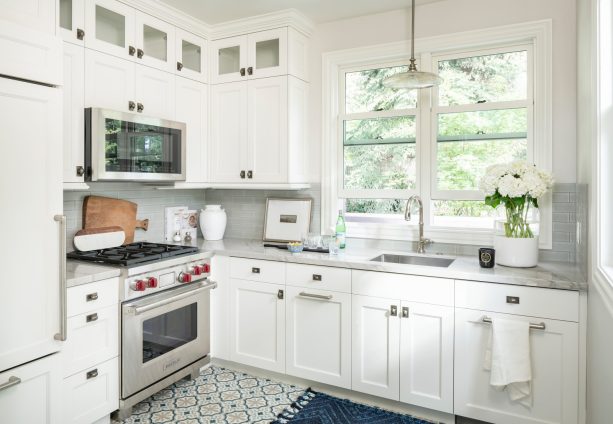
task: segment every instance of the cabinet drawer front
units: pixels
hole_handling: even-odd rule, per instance
[[[85,314],[74,316],[68,319],[68,337],[61,354],[63,358],[63,376],[68,376],[111,358],[118,356],[118,306],[111,306],[106,308],[96,310]]]
[[[453,306],[454,286],[453,280],[441,278],[408,275],[366,271],[360,271],[352,270],[352,293],[368,296],[399,299],[408,301],[442,305],[447,306]]]
[[[94,311],[98,309],[113,305],[117,306],[119,299],[119,282],[117,278],[113,278],[79,286],[72,287],[67,290],[67,308],[69,317]]]
[[[263,282],[278,283],[285,284],[285,263],[262,260],[239,258],[232,257],[230,263],[231,277],[237,279]]]
[[[351,293],[351,270],[340,268],[295,264],[287,264],[287,285],[294,286],[305,287],[324,290],[329,290],[347,293]]]
[[[118,408],[119,389],[118,374],[118,359],[114,358],[110,360],[94,366],[65,379],[63,383],[63,410],[64,418],[61,423],[72,424],[84,424],[91,423],[110,413]]]
[[[489,311],[578,322],[579,310],[579,292],[489,283],[485,283],[466,281],[456,281],[455,304],[457,308],[477,309]]]

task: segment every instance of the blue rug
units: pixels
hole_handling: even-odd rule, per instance
[[[337,398],[326,394],[312,391],[309,387],[292,405],[282,412],[272,424],[359,424],[363,423],[374,424],[432,424],[432,422],[406,415],[400,414],[374,407],[353,402],[349,400]]]

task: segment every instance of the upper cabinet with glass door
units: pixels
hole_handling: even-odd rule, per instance
[[[306,81],[307,77],[306,68],[307,38],[294,29],[286,27],[241,36],[217,40],[212,43],[212,55],[211,59],[212,83],[221,83],[291,74]]]
[[[137,11],[135,16],[136,28],[136,54],[137,62],[172,73],[175,68],[175,30],[174,26],[151,16]]]
[[[87,33],[85,39],[85,46],[89,48],[123,58],[134,58],[136,55],[135,38],[135,23],[134,19],[136,10],[124,4],[114,0],[87,0],[85,10],[85,20]]]
[[[175,71],[178,75],[198,81],[202,82],[206,82],[207,78],[206,53],[206,44],[205,40],[195,35],[180,29],[176,27],[175,32],[175,50],[176,58]]]
[[[58,34],[67,42],[80,45],[84,45],[85,29],[85,0],[58,0],[58,7],[57,11],[58,23]]]

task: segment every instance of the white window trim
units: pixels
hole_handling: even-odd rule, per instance
[[[534,104],[534,139],[539,140],[534,149],[534,163],[549,172],[552,168],[552,20],[530,22],[425,38],[415,39],[416,51],[424,70],[431,68],[431,55],[453,50],[493,47],[512,44],[532,44],[534,51],[534,98],[539,100]],[[337,169],[339,161],[338,135],[339,97],[339,75],[342,68],[402,61],[408,61],[409,41],[404,41],[324,53],[322,57],[322,196],[321,212],[323,233],[328,233],[334,224],[339,207],[338,194],[339,183]],[[348,222],[348,236],[353,237],[404,240],[416,240],[416,227],[407,225],[384,225],[365,223],[353,224]],[[459,228],[438,228],[426,228],[427,236],[438,242],[465,244],[493,244],[493,230],[483,229],[466,230]],[[540,225],[539,248],[552,249],[552,226],[551,193],[540,201]],[[429,170],[420,169],[421,193],[430,198],[431,188]],[[422,90],[421,102],[430,102],[430,90]],[[420,128],[422,140],[430,140],[429,128]],[[421,143],[422,150],[431,148],[430,143]]]

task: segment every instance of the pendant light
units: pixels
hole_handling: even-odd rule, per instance
[[[442,83],[444,81],[438,75],[428,72],[421,72],[417,70],[416,62],[414,54],[415,26],[415,0],[412,0],[412,13],[411,36],[411,57],[408,71],[395,74],[387,78],[383,81],[383,85],[390,88],[399,89],[417,89],[428,88]]]

